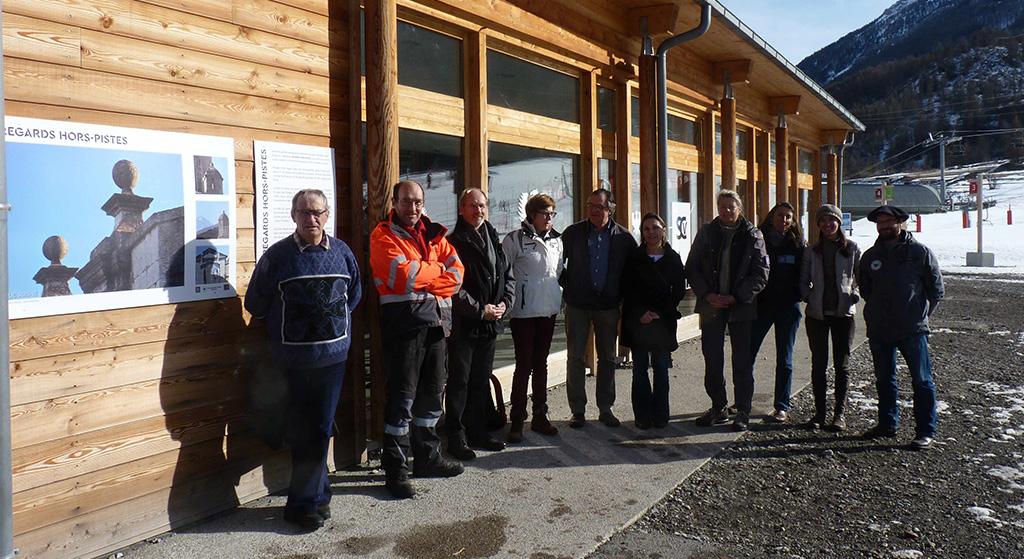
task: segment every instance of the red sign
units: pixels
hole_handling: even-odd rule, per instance
[[[883,202],[884,198],[883,197],[883,187],[879,186],[880,187],[875,187],[874,194],[875,192],[875,201],[879,203]]]
[[[976,179],[970,179],[969,182],[969,193],[972,194],[977,194],[978,192],[979,185],[978,184],[978,180]]]

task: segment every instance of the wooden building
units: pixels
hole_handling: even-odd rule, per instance
[[[492,219],[502,231],[517,225],[517,205],[531,190],[555,192],[562,226],[580,217],[586,193],[605,180],[617,193],[620,223],[657,207],[653,59],[642,56],[644,29],[657,42],[697,25],[701,7],[694,0],[112,0],[8,0],[3,2],[4,90],[8,115],[232,137],[235,144],[237,208],[237,289],[242,294],[254,265],[254,139],[334,147],[337,178],[337,231],[363,255],[367,228],[387,213],[389,186],[401,177],[417,178],[428,186],[428,214],[452,223],[458,189],[476,185],[490,190]],[[286,482],[287,454],[266,447],[246,431],[246,396],[264,353],[263,335],[238,298],[14,320],[10,329],[15,544],[25,557],[92,557],[277,490]],[[822,146],[836,145],[862,126],[855,118],[714,0],[710,31],[668,53],[670,199],[693,202],[695,225],[711,218],[717,185],[739,188],[749,215],[763,215],[775,200],[797,201],[802,209],[836,197],[821,188]],[[367,355],[368,367],[354,357],[340,408],[336,464],[357,462],[381,421],[378,353],[357,346],[354,355]],[[823,159],[829,187],[836,185],[835,150]],[[356,325],[374,332],[367,303]],[[727,82],[733,98],[722,99]]]

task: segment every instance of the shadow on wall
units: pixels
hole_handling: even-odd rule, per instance
[[[160,391],[160,398],[168,433],[180,446],[167,505],[168,522],[172,529],[188,525],[216,513],[237,507],[240,503],[287,486],[288,465],[286,454],[273,450],[254,433],[249,416],[250,394],[280,395],[260,366],[265,360],[265,333],[262,326],[246,324],[242,317],[241,298],[231,298],[179,304],[168,329]],[[273,417],[263,416],[273,424]]]

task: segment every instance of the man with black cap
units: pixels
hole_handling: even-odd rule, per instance
[[[861,295],[866,302],[864,315],[874,366],[879,403],[878,423],[864,434],[865,438],[892,437],[896,435],[899,419],[896,350],[902,354],[907,363],[913,385],[913,406],[916,428],[911,448],[919,450],[929,449],[937,427],[936,400],[928,346],[928,319],[945,292],[942,277],[934,252],[915,240],[902,226],[910,215],[896,206],[884,205],[872,211],[867,218],[876,224],[879,239],[862,256],[858,276]]]

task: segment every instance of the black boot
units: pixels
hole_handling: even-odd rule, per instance
[[[415,488],[409,480],[408,456],[410,452],[410,439],[408,435],[393,435],[385,434],[383,438],[383,445],[381,457],[381,464],[385,472],[386,480],[385,485],[388,491],[396,498],[405,499],[413,497],[416,493]]]
[[[413,473],[415,477],[453,477],[460,474],[464,471],[462,464],[455,460],[448,459],[442,456],[440,450],[440,439],[434,427],[413,426],[411,432],[414,460]]]

